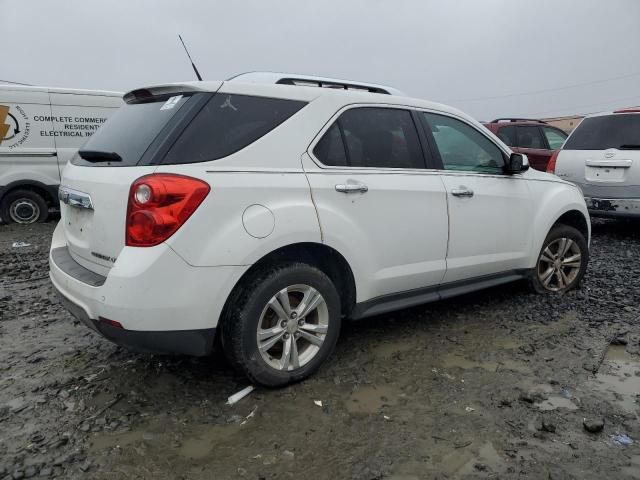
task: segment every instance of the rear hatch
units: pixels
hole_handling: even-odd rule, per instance
[[[125,244],[126,219],[129,191],[133,182],[140,177],[154,172],[157,167],[157,161],[175,140],[191,117],[213,93],[200,92],[190,87],[170,86],[135,91],[125,96],[126,104],[113,114],[76,154],[64,171],[60,189],[61,217],[70,254],[81,265],[104,276],[113,265]]]
[[[586,118],[569,137],[558,156],[555,173],[562,178],[577,184],[582,188],[585,196],[605,199],[626,198],[640,198],[640,113],[614,113]]]

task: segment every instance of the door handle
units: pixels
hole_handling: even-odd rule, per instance
[[[343,193],[365,193],[368,191],[368,187],[366,185],[359,183],[351,183],[347,184],[336,184],[334,189],[338,192]]]
[[[452,189],[451,192],[452,195],[458,197],[473,197],[474,193],[473,190],[470,189],[464,186],[460,186],[460,187]]]

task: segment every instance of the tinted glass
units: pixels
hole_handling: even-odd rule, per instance
[[[146,150],[162,129],[190,97],[179,95],[150,102],[123,105],[93,134],[81,149],[116,153],[122,158],[122,162],[112,162],[108,166],[132,166],[137,164]],[[94,164],[87,162],[76,155],[71,162],[80,165],[105,166],[105,163],[98,163]]]
[[[168,152],[162,163],[169,164],[194,163],[222,158],[236,152],[254,142],[278,126],[302,108],[307,103],[298,101],[252,96],[225,94],[215,94],[189,124]]]
[[[540,149],[546,149],[546,145],[542,137],[540,130],[537,126],[517,126],[517,147],[523,148]]]
[[[445,170],[470,171],[484,173],[501,173],[504,165],[504,157],[499,147],[492,142],[484,135],[474,128],[459,120],[438,114],[424,113],[425,118],[432,131]]]
[[[348,165],[352,167],[404,168],[426,168],[416,128],[410,113],[405,110],[386,108],[354,108],[343,113],[340,117],[338,123],[343,132],[346,145],[347,159]]]
[[[610,148],[640,148],[640,115],[632,114],[613,114],[609,115],[587,118],[582,121],[568,139],[564,147],[565,150],[602,150]]]
[[[314,155],[324,164],[330,166],[347,166],[347,159],[344,146],[339,128],[337,123],[334,123],[325,133],[322,138],[317,144],[314,149]]]
[[[550,149],[555,150],[560,148],[568,136],[559,130],[547,127],[541,127],[547,140]]]
[[[499,128],[497,132],[497,136],[508,146],[516,146],[516,137],[515,126],[505,126]]]

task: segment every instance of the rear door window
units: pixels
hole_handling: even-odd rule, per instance
[[[622,149],[640,149],[640,115],[634,114],[614,114],[587,118],[582,121],[567,140],[563,149],[568,150],[603,150],[611,148]]]
[[[246,147],[277,127],[306,105],[306,102],[283,99],[218,93],[212,96],[210,100],[195,117],[167,153],[162,163],[169,164],[195,163],[223,158]]]
[[[357,167],[425,169],[425,161],[417,130],[410,112],[403,109],[370,107],[361,107],[348,110],[341,115],[314,148],[314,154],[324,165]]]
[[[517,136],[517,146],[520,148],[541,149],[545,149],[547,148],[539,128],[536,126],[516,126]]]
[[[563,132],[554,128],[548,127],[541,127],[547,140],[550,149],[555,150],[560,148],[568,136]]]

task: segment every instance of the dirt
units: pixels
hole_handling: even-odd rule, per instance
[[[59,305],[47,277],[47,251],[54,222],[26,227],[0,225],[0,479],[39,477],[98,479],[268,479],[305,478],[410,480],[459,478],[544,479],[640,479],[640,223],[594,221],[591,266],[580,289],[565,295],[537,296],[519,283],[345,325],[334,357],[314,378],[281,390],[257,389],[232,407],[225,404],[228,396],[246,387],[246,380],[232,372],[219,354],[203,359],[135,354],[109,343],[73,320]],[[585,419],[605,422],[601,433],[588,433],[583,426]],[[18,240],[32,245],[13,248]]]

